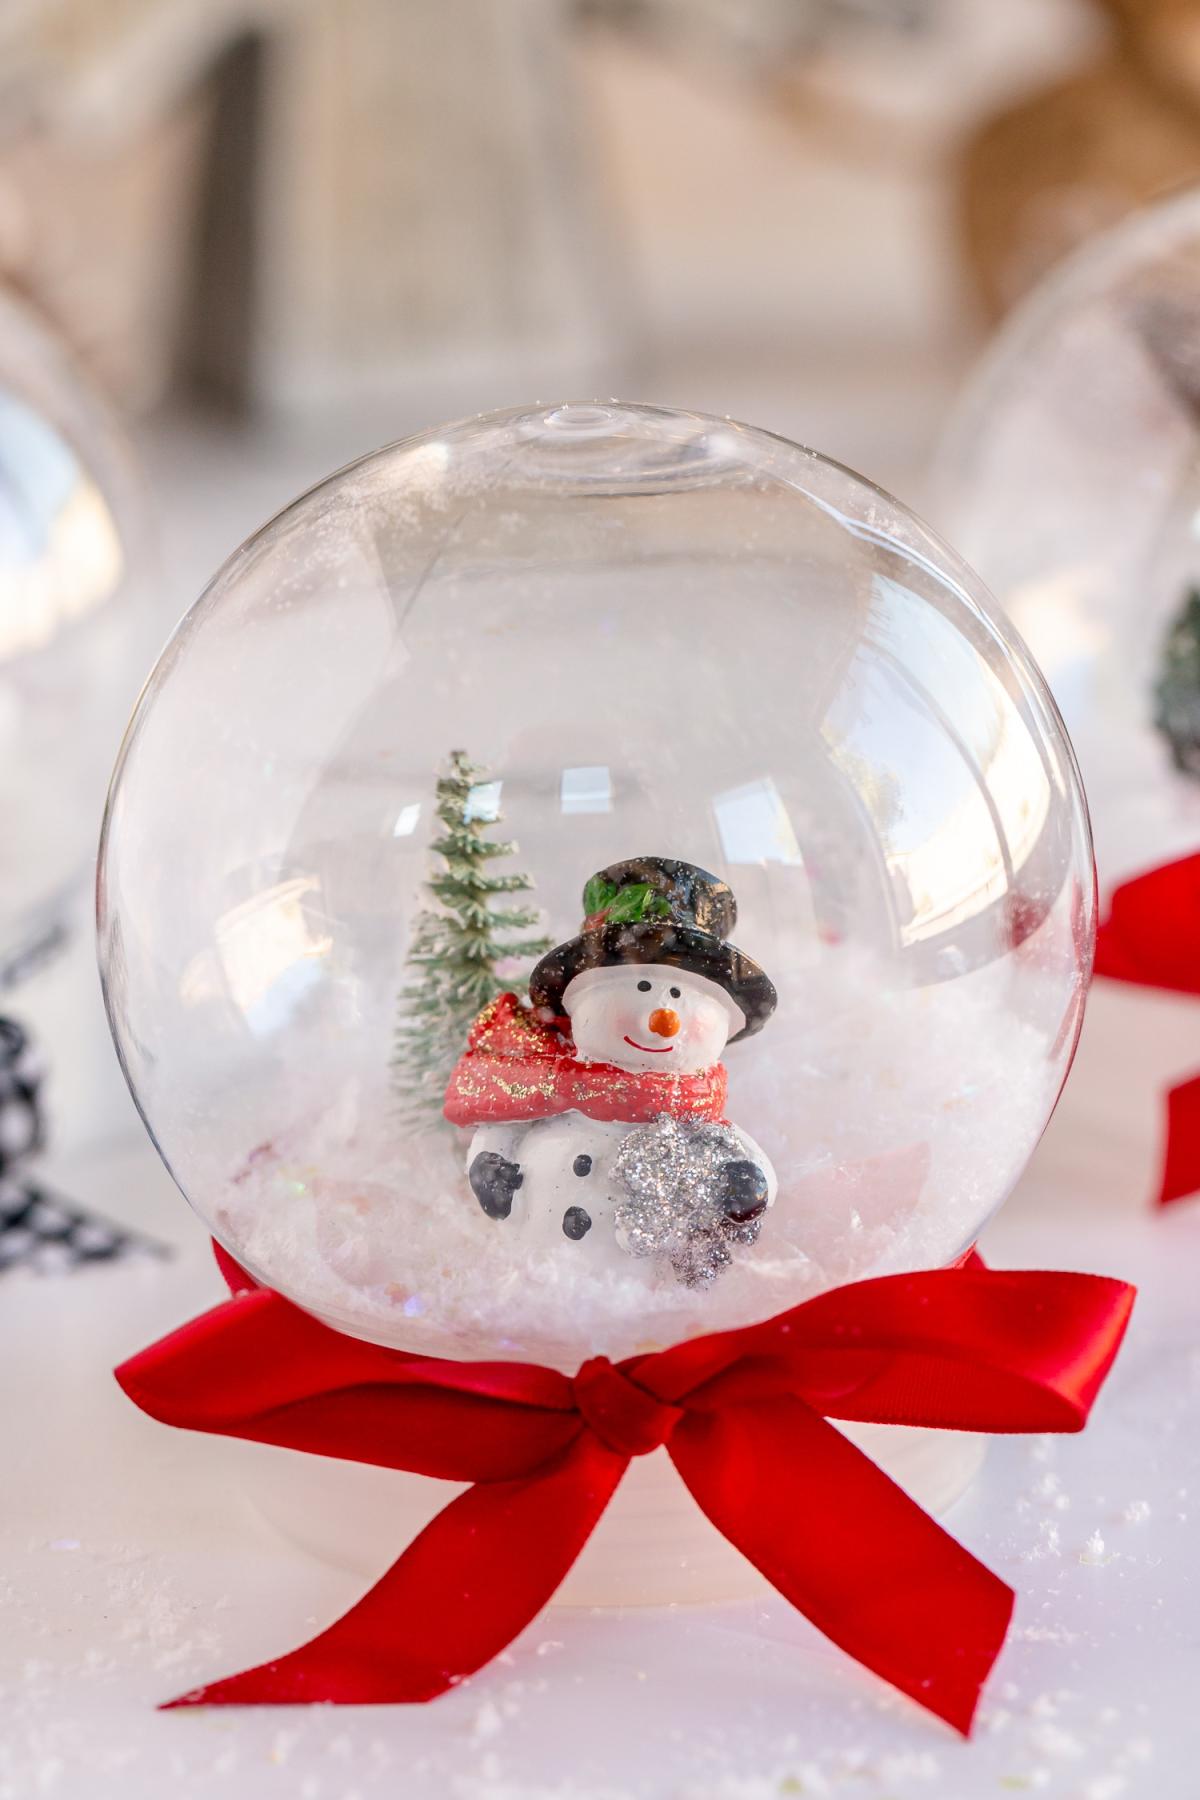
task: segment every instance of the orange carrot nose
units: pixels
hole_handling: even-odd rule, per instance
[[[652,1012],[648,1021],[649,1031],[665,1038],[673,1037],[679,1032],[681,1025],[680,1018],[673,1009],[661,1008]]]

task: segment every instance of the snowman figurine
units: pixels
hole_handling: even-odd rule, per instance
[[[746,1132],[724,1121],[727,1074],[720,1060],[725,1046],[759,1031],[776,1007],[776,989],[758,965],[727,941],[738,914],[728,884],[693,864],[647,856],[614,864],[587,882],[581,932],[543,957],[531,975],[528,1006],[504,993],[480,1014],[447,1089],[445,1113],[452,1122],[474,1128],[466,1160],[471,1191],[486,1216],[539,1250],[554,1249],[620,1268],[636,1257],[692,1286],[708,1285],[732,1259],[733,1245],[754,1243],[778,1187],[770,1162]]]

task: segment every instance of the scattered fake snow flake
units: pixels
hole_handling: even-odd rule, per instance
[[[293,1730],[278,1730],[274,1736],[269,1754],[270,1761],[274,1764],[280,1765],[286,1762],[300,1739],[300,1732]]]
[[[562,1640],[544,1640],[536,1646],[536,1655],[543,1657],[559,1652],[565,1647]]]
[[[479,1740],[494,1736],[503,1729],[503,1721],[500,1711],[491,1700],[484,1702],[477,1711],[473,1724],[472,1735],[474,1739]]]
[[[1130,1523],[1143,1523],[1151,1516],[1151,1507],[1147,1501],[1140,1499],[1131,1501],[1124,1508],[1121,1516],[1124,1521]]]
[[[1058,1524],[1053,1519],[1044,1519],[1039,1522],[1037,1543],[1021,1553],[1021,1561],[1034,1561],[1061,1555],[1061,1536]]]
[[[1079,1642],[1079,1634],[1071,1631],[1062,1625],[1030,1625],[1017,1629],[1012,1635],[1019,1641],[1034,1643],[1042,1642],[1066,1646]]]
[[[1083,1800],[1118,1800],[1118,1796],[1124,1793],[1127,1785],[1125,1778],[1118,1774],[1107,1774],[1088,1781],[1082,1789]]]
[[[889,1754],[882,1757],[875,1772],[880,1782],[886,1786],[909,1780],[936,1780],[940,1773],[940,1766],[936,1757],[928,1751]]]
[[[1104,1540],[1098,1528],[1089,1537],[1083,1549],[1079,1554],[1079,1561],[1085,1565],[1100,1566],[1112,1561],[1113,1557],[1107,1553]]]
[[[50,1757],[43,1760],[39,1766],[36,1775],[36,1785],[38,1793],[49,1793],[56,1786],[64,1768],[61,1758]]]
[[[479,1771],[453,1778],[446,1800],[634,1800],[633,1791],[626,1786],[579,1784],[569,1777],[550,1786],[533,1786],[521,1779],[498,1780],[495,1775],[488,1777],[487,1766],[496,1759],[485,1758]],[[746,1795],[730,1790],[731,1800],[776,1800],[775,1793]],[[704,1786],[701,1800],[726,1800],[725,1790]],[[671,1800],[693,1800],[693,1790],[685,1788],[671,1790]]]
[[[679,1800],[825,1800],[834,1793],[826,1777],[815,1764],[791,1765],[785,1773],[747,1776],[729,1775],[714,1782],[707,1779],[701,1782],[687,1783],[678,1790]]]
[[[1070,1505],[1070,1497],[1062,1491],[1062,1484],[1060,1476],[1052,1470],[1048,1470],[1035,1481],[1032,1490],[1032,1496],[1039,1503],[1060,1512],[1068,1510]]]
[[[1060,1726],[1047,1722],[1038,1726],[1030,1735],[1030,1740],[1034,1747],[1043,1754],[1057,1758],[1074,1759],[1083,1755],[1085,1747],[1078,1738]]]

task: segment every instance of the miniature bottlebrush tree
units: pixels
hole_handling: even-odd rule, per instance
[[[1156,706],[1155,723],[1169,743],[1175,764],[1182,772],[1200,777],[1200,588],[1191,587],[1180,610],[1173,620],[1167,635],[1155,691]]]
[[[445,1086],[477,1014],[498,993],[521,985],[497,973],[498,965],[517,959],[532,959],[551,948],[551,940],[524,935],[539,924],[539,914],[532,907],[498,905],[500,896],[531,891],[532,877],[520,871],[495,872],[495,862],[514,854],[518,846],[486,835],[501,820],[486,773],[459,750],[452,751],[446,773],[437,780],[435,814],[444,831],[429,846],[439,865],[426,884],[432,902],[417,915],[407,960],[408,977],[401,991],[392,1067],[403,1114],[413,1124],[440,1117]]]

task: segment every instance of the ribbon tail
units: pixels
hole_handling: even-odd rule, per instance
[[[668,1450],[682,1478],[707,1516],[797,1609],[851,1656],[967,1736],[982,1688],[1006,1636],[1014,1599],[1011,1589],[975,1559],[830,1423],[796,1397],[787,1396],[706,1412],[689,1412],[669,1439]]]
[[[628,1464],[586,1430],[567,1448],[526,1478],[472,1486],[437,1515],[375,1586],[330,1627],[292,1653],[167,1701],[167,1707],[327,1702],[353,1704],[430,1701],[497,1656],[547,1603],[586,1543]]]
[[[1165,1205],[1200,1192],[1200,1075],[1170,1089],[1166,1097],[1167,1125],[1163,1172],[1157,1203]]]

